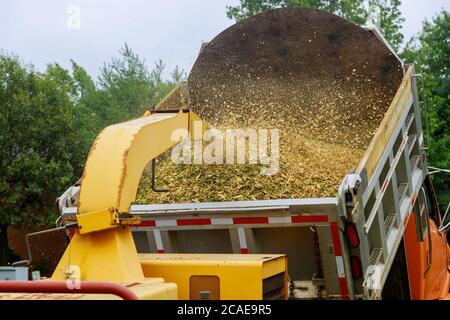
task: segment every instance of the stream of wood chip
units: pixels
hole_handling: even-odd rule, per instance
[[[226,88],[214,88],[210,99],[199,105],[193,106],[194,111],[212,127],[221,128],[262,128],[271,129],[276,128],[280,130],[280,159],[279,172],[271,177],[259,174],[262,164],[252,165],[175,165],[168,156],[159,158],[157,168],[157,187],[171,190],[164,193],[156,193],[151,190],[151,179],[149,175],[143,178],[138,193],[136,202],[140,204],[157,203],[183,203],[302,198],[336,197],[339,186],[346,174],[356,169],[387,110],[393,93],[373,83],[364,75],[359,76],[354,69],[353,79],[323,81],[307,85],[293,81],[273,82],[254,79],[243,87],[242,82],[230,85]]]

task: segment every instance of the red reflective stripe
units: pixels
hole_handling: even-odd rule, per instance
[[[233,223],[236,224],[268,224],[269,222],[269,218],[265,217],[254,217],[250,218],[233,218]]]
[[[318,216],[313,215],[309,216],[295,216],[291,217],[291,223],[324,223],[328,222],[328,216]],[[269,224],[269,217],[246,217],[244,218],[232,218],[233,224],[239,225],[246,224]],[[205,218],[203,219],[182,219],[176,220],[177,226],[183,226],[206,225],[211,225],[212,223],[211,218]],[[156,227],[156,221],[152,220],[147,221],[143,221],[138,227]]]
[[[333,241],[335,256],[342,256],[342,251],[340,243],[339,231],[338,226],[336,222],[331,222],[330,225]],[[344,300],[348,300],[349,298],[349,292],[346,278],[344,277],[340,277],[339,279],[339,283],[341,299]]]
[[[339,278],[339,282],[341,298],[343,300],[349,300],[349,293],[348,289],[347,282],[346,278]]]
[[[386,180],[383,185],[381,191],[383,193],[384,193],[386,189],[388,184],[388,180]]]
[[[246,248],[241,248],[241,254],[248,254],[248,249]]]
[[[177,220],[177,225],[179,226],[183,226],[200,225],[210,225],[211,223],[211,219],[207,218],[208,219],[183,219]]]
[[[158,248],[157,253],[163,254],[161,253],[165,253],[165,250],[161,249],[160,251]]]
[[[292,223],[319,223],[328,222],[328,217],[326,216],[293,216],[292,218],[291,216]]]
[[[333,240],[333,244],[334,248],[335,256],[342,256],[342,251],[340,243],[339,232],[338,227],[336,222],[332,222],[331,224],[330,222],[331,231]]]
[[[156,222],[152,220],[148,220],[150,221],[142,221],[141,224],[140,223],[138,227],[154,227],[156,226]]]
[[[413,206],[415,203],[417,194],[415,192],[412,198],[411,203]]]

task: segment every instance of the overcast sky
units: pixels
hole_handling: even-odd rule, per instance
[[[42,70],[48,62],[56,62],[68,68],[71,58],[87,69],[90,74],[97,76],[104,62],[115,56],[125,42],[150,64],[159,59],[165,62],[169,71],[177,65],[188,72],[195,61],[202,41],[208,41],[233,23],[225,14],[226,6],[239,4],[239,0],[95,0],[0,0],[0,48],[19,55],[24,62],[32,63]],[[431,18],[442,8],[450,10],[450,0],[403,0],[402,11],[405,21],[403,31],[407,39],[420,30],[422,21]]]

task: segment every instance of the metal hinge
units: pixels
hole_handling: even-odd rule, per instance
[[[102,210],[85,214],[81,214],[77,215],[78,227],[81,234],[85,234],[103,230],[112,229],[124,225],[139,225],[141,222],[141,217],[128,214],[129,213],[120,213],[116,208],[109,208],[111,209]]]

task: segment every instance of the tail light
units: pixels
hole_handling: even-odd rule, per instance
[[[360,238],[359,238],[357,230],[355,224],[351,223],[347,223],[345,231],[350,244],[353,248],[355,248],[359,247],[360,243]]]
[[[356,256],[353,256],[350,258],[352,274],[354,279],[357,280],[362,278],[362,264],[360,259]]]

